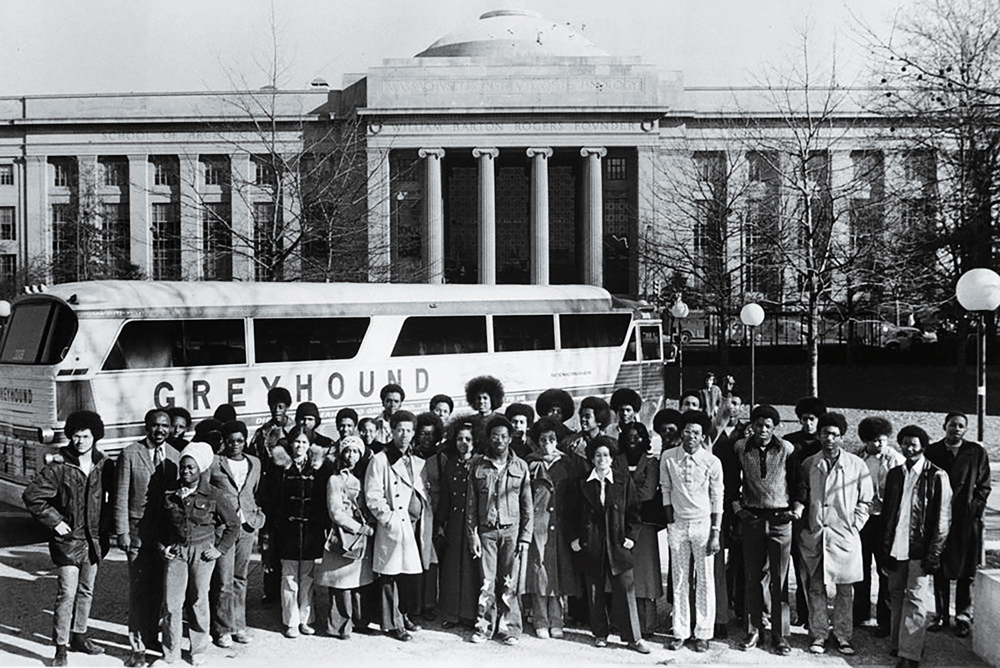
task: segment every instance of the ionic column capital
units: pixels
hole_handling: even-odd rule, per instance
[[[553,149],[548,147],[528,147],[526,153],[529,158],[540,157],[547,159],[552,157],[553,153]]]
[[[580,149],[580,155],[585,158],[591,156],[595,156],[599,159],[605,157],[607,154],[607,149],[604,147],[584,147]]]
[[[439,159],[443,159],[445,155],[445,150],[442,148],[420,148],[418,151],[418,156],[423,159],[431,157]]]
[[[479,158],[488,157],[495,160],[499,154],[499,150],[494,147],[477,147],[472,150],[473,157],[478,159]]]

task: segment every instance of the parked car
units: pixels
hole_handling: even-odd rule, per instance
[[[883,326],[882,347],[892,350],[908,350],[915,345],[919,345],[933,343],[937,343],[937,335],[933,332],[926,332],[916,327],[889,325]]]

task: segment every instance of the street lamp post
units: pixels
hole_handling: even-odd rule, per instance
[[[764,311],[760,305],[756,303],[748,303],[741,309],[740,316],[742,323],[750,328],[751,362],[751,376],[750,405],[752,409],[756,404],[756,397],[755,338],[755,329],[763,323],[765,316]]]
[[[997,309],[1000,304],[1000,275],[988,268],[976,268],[966,272],[960,277],[956,287],[956,297],[963,308],[976,314],[978,332],[977,341],[977,435],[980,442],[984,440],[984,432],[986,408],[986,314]]]
[[[679,297],[676,302],[670,307],[670,312],[677,324],[677,353],[679,377],[678,386],[678,401],[683,393],[683,357],[682,353],[683,347],[683,338],[681,321],[689,315],[689,308]]]

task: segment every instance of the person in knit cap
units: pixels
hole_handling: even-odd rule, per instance
[[[190,612],[187,618],[191,646],[190,651],[192,665],[202,665],[209,640],[209,592],[211,578],[218,558],[233,547],[239,528],[239,521],[234,507],[223,492],[210,484],[209,472],[216,458],[211,445],[201,442],[191,442],[181,453],[178,468],[178,485],[165,493],[156,525],[158,532],[158,548],[165,565],[164,582],[164,612],[162,632],[162,644],[165,664],[173,664],[180,659],[185,608]]]
[[[322,422],[318,408],[316,404],[312,402],[301,402],[297,408],[295,414],[295,422],[296,426],[310,433],[312,437],[312,441],[313,445],[322,448],[325,456],[331,453],[331,450],[334,444],[332,440],[318,431],[317,428]]]
[[[33,516],[50,530],[49,551],[56,568],[58,586],[53,617],[55,652],[54,666],[67,666],[67,649],[92,655],[101,655],[105,651],[87,638],[87,628],[98,564],[109,548],[111,531],[108,500],[113,487],[113,465],[95,445],[104,436],[104,425],[99,415],[90,411],[80,411],[69,414],[63,429],[69,441],[27,486],[22,496],[25,506]]]

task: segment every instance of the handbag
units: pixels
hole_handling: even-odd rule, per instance
[[[350,560],[355,560],[359,559],[363,556],[367,543],[367,537],[364,533],[355,534],[347,531],[339,526],[335,526],[328,530],[325,546],[325,549],[335,555],[341,556]]]

